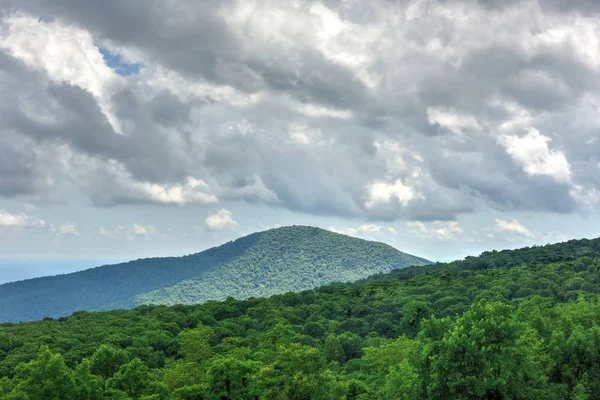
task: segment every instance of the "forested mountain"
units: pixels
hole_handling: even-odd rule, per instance
[[[211,300],[222,300],[230,296],[239,299],[277,294],[289,291],[300,291],[335,282],[353,281],[407,266],[428,264],[427,260],[403,253],[386,244],[359,239],[312,227],[292,226],[255,233],[218,247],[184,257],[151,258],[104,266],[75,273],[27,280],[0,285],[0,321],[22,321],[67,315],[77,310],[97,311],[132,307],[143,304],[191,304]]]
[[[243,300],[209,301],[200,305],[148,306],[100,313],[78,312],[69,317],[0,326],[0,399],[91,399],[199,400],[424,399],[600,399],[600,239],[509,251],[490,252],[458,262],[405,269],[374,277],[362,283],[335,284],[307,291]]]

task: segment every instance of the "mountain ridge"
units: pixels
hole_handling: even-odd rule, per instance
[[[284,292],[304,290],[337,281],[346,282],[408,266],[430,264],[428,260],[404,253],[386,244],[339,234],[318,228],[294,225],[254,233],[198,253],[175,257],[158,257],[139,259],[117,264],[100,266],[73,273],[18,281],[0,285],[0,321],[30,320],[67,315],[76,310],[101,311],[117,308],[130,308],[143,304],[189,304],[212,300],[221,300],[230,296],[238,298],[261,297]]]

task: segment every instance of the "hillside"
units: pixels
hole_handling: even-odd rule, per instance
[[[573,261],[587,257],[595,258],[600,256],[600,239],[579,239],[566,242],[521,248],[513,250],[487,251],[476,257],[468,256],[464,259],[446,263],[431,263],[425,266],[409,267],[383,274],[369,277],[364,281],[381,279],[400,278],[408,278],[418,275],[434,273],[442,273],[449,275],[458,271],[490,269],[504,269],[522,265],[541,265],[558,262]]]
[[[252,234],[221,246],[188,256],[142,259],[120,264],[103,266],[71,274],[33,279],[0,285],[0,321],[23,321],[68,315],[76,310],[94,311],[133,307],[142,304],[189,304],[232,297],[239,299],[271,295],[291,291],[301,291],[334,282],[353,281],[407,266],[428,264],[427,260],[403,253],[386,244],[359,239],[312,227],[292,226]]]
[[[306,291],[238,301],[233,299],[188,306],[142,306],[135,309],[97,313],[79,312],[63,319],[0,325],[0,397],[10,399],[62,398],[67,399],[249,400],[372,399],[600,399],[600,238],[508,251],[487,253],[456,262],[395,271],[358,283],[335,284]]]

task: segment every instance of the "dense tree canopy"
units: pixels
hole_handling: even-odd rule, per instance
[[[600,399],[600,256],[600,239],[506,252],[491,252],[459,262],[400,270],[359,283],[335,284],[312,290],[244,300],[209,301],[199,305],[149,306],[106,312],[78,312],[63,318],[0,326],[0,397],[8,399],[152,399],[157,400],[296,399],[524,399]]]

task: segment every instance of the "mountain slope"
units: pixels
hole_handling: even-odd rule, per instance
[[[292,226],[252,234],[221,246],[188,256],[144,259],[95,268],[71,274],[34,279],[0,285],[0,321],[30,320],[67,315],[76,310],[106,310],[114,308],[128,308],[147,303],[173,304],[202,302],[210,299],[219,300],[229,297],[247,298],[308,289],[334,282],[353,281],[407,266],[429,264],[427,260],[403,253],[385,244],[351,237],[312,227]]]
[[[560,243],[548,244],[541,246],[537,245],[512,250],[486,251],[477,256],[468,256],[462,260],[458,260],[447,263],[431,263],[425,266],[409,267],[387,273],[374,275],[362,281],[369,281],[394,278],[394,279],[411,278],[419,275],[441,273],[448,275],[456,274],[460,271],[498,269],[506,269],[522,265],[541,265],[559,262],[568,262],[588,258],[600,258],[600,238],[594,239],[575,239]]]

